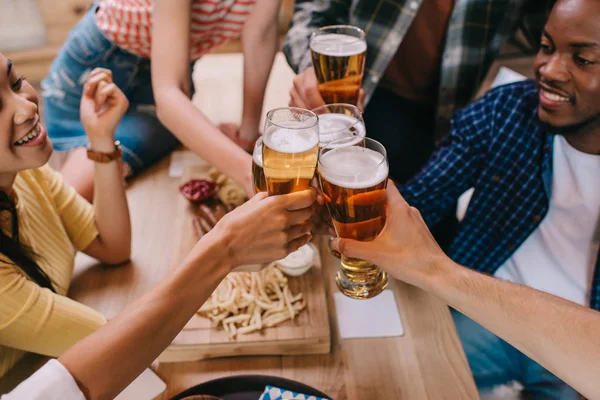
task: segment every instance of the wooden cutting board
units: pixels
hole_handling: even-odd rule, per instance
[[[314,266],[306,273],[299,277],[288,277],[292,293],[302,292],[308,306],[293,320],[286,321],[276,327],[266,328],[261,332],[252,333],[231,339],[225,330],[213,327],[208,319],[195,315],[159,358],[160,362],[173,362],[192,361],[210,358],[235,356],[325,354],[330,352],[331,344],[330,326],[320,256],[318,256]],[[176,204],[176,237],[172,264],[175,269],[187,255],[198,239],[192,222],[197,212],[195,208],[181,195]],[[210,168],[209,166],[186,167],[182,182],[205,175]],[[216,202],[210,205],[217,214],[224,209],[220,203]],[[256,267],[249,266],[248,270]]]

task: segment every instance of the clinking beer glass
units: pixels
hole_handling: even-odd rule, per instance
[[[365,138],[358,142],[353,138],[346,138],[330,143],[320,151],[318,167],[320,184],[336,233],[340,237],[363,241],[374,240],[384,227],[386,216],[385,209],[387,180],[389,169],[384,146],[372,139]],[[375,265],[364,260],[347,257],[342,254],[341,267],[336,276],[336,282],[341,292],[347,296],[357,299],[366,299],[376,296],[386,288],[388,281],[387,274]]]

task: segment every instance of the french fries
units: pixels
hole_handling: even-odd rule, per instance
[[[279,269],[273,264],[259,272],[235,272],[228,275],[212,294],[205,304],[198,310],[198,314],[211,320],[216,327],[222,326],[232,339],[238,336],[262,330],[263,328],[274,327],[290,319],[294,319],[307,306],[302,293],[292,294],[288,284],[288,280]]]

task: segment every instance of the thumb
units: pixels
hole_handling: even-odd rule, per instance
[[[404,198],[403,198],[398,189],[392,180],[388,180],[387,184],[386,195],[388,204],[400,204],[405,207],[410,207]]]
[[[331,244],[331,248],[341,253],[346,257],[364,259],[369,260],[373,252],[368,250],[370,246],[369,242],[363,242],[350,239],[341,238],[337,237],[332,240]]]

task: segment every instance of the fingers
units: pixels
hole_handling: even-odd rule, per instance
[[[338,251],[347,257],[369,260],[371,255],[367,250],[370,242],[363,242],[357,241],[350,239],[344,239],[339,237],[335,238],[331,241],[331,248]]]
[[[287,211],[287,226],[291,226],[302,223],[310,219],[314,213],[314,209],[311,207],[304,208],[294,211]]]
[[[392,181],[388,180],[387,184],[386,195],[388,204],[393,205],[397,205],[401,207],[409,207],[408,203],[405,200],[400,193],[398,189]]]
[[[280,196],[273,196],[272,198],[281,203],[284,208],[289,211],[293,211],[311,207],[311,206],[316,200],[317,195],[316,191],[312,188],[309,189]]]
[[[124,95],[118,87],[113,83],[108,83],[102,80],[98,85],[96,92],[95,100],[96,106],[96,111],[105,109],[107,105],[114,106],[122,105],[125,110],[128,106],[128,102]]]
[[[301,247],[308,243],[309,243],[312,238],[313,237],[309,234],[308,234],[294,240],[288,243],[287,250],[288,254],[293,252],[297,250]]]
[[[291,89],[290,94],[290,99],[289,106],[292,107],[307,108],[306,104],[303,100],[300,94],[296,88],[295,87]]]
[[[307,220],[302,223],[289,227],[286,232],[288,236],[288,243],[298,238],[302,237],[306,235],[310,235],[314,227],[312,220]]]
[[[94,97],[98,86],[100,82],[112,83],[112,71],[105,69],[97,68],[91,72],[86,83],[84,87],[84,93],[89,97]]]
[[[306,102],[312,107],[310,109],[325,105],[325,102],[322,97],[318,89],[318,81],[315,73],[313,68],[308,68],[303,75],[304,84],[303,82],[304,90],[303,96]]]
[[[268,197],[268,193],[266,192],[258,192],[250,199],[248,203],[253,202],[258,202],[263,200],[267,198]]]
[[[301,108],[312,109],[326,104],[325,103],[318,89],[318,82],[313,68],[309,68],[296,76],[293,82],[293,87],[290,92],[290,106],[301,107]]]

